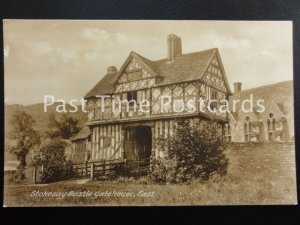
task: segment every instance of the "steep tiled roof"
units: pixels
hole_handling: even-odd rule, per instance
[[[212,58],[217,49],[210,49],[204,51],[186,54],[179,55],[171,62],[167,59],[160,60],[154,62],[155,66],[155,72],[163,78],[159,84],[165,84],[181,82],[186,81],[196,80],[201,78],[208,64]]]
[[[209,63],[214,55],[218,51],[217,48],[214,48],[203,51],[179,55],[172,61],[165,59],[154,61],[147,59],[135,52],[131,52],[129,57],[136,57],[144,63],[152,72],[161,77],[157,85],[162,85],[200,79],[204,73]],[[113,93],[113,82],[117,80],[121,73],[106,74],[101,81],[91,90],[87,93],[85,97],[89,97],[102,94],[108,94]],[[124,67],[126,62],[121,69]]]
[[[119,72],[115,72],[113,73],[107,74],[91,89],[85,96],[86,98],[98,95],[105,94],[109,94],[113,93],[114,88],[113,87],[112,82],[116,77],[118,73]]]
[[[156,61],[153,61],[146,58],[135,52],[131,52],[131,53],[141,60],[144,64],[150,68],[154,73],[156,69]]]
[[[285,115],[290,109],[293,105],[293,81],[285,81],[269,85],[262,86],[250,89],[245,90],[231,96],[229,100],[230,106],[230,110],[233,111],[233,100],[241,100],[235,106],[236,111],[234,116],[237,120],[240,116],[240,114],[243,114],[240,109],[241,107],[241,102],[247,99],[250,99],[250,95],[254,96],[253,97],[254,109],[257,100],[264,100],[264,104],[267,108],[272,101],[276,104],[281,113]]]
[[[293,104],[293,82],[291,81],[285,81],[273,84],[258,87],[250,89],[245,90],[231,96],[230,97],[230,101],[231,103],[233,99],[238,99],[242,102],[243,100],[248,99],[250,98],[250,94],[252,94],[255,103],[258,99],[262,99],[266,102],[270,102],[268,101],[272,100],[278,105],[280,105],[280,107],[283,112],[288,111],[287,107]],[[235,106],[239,107],[239,103]]]
[[[88,137],[91,133],[89,129],[90,128],[86,126],[80,130],[76,135],[71,138],[71,141],[75,141],[80,139],[84,139]]]

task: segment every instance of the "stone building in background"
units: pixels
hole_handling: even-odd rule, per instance
[[[226,125],[225,129],[226,140],[234,142],[255,142],[278,141],[290,141],[294,139],[294,115],[293,92],[293,81],[286,81],[278,83],[259,87],[242,91],[241,87],[242,83],[235,83],[234,93],[230,98],[230,102],[232,105],[233,100],[240,100],[241,103],[244,99],[249,99],[252,94],[254,103],[259,99],[263,99],[265,108],[263,113],[258,112],[255,103],[253,108],[253,112],[243,112],[241,109],[241,104],[237,104],[237,108],[236,112],[229,113],[229,119],[230,123]]]

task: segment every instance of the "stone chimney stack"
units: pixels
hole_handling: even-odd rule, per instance
[[[235,82],[234,85],[234,94],[236,94],[240,92],[241,92],[242,88],[241,90],[242,87],[242,83],[240,82]]]
[[[117,72],[117,68],[114,66],[109,66],[107,69],[107,74],[108,74],[112,73]]]
[[[169,34],[167,39],[168,47],[168,55],[167,57],[170,61],[174,60],[177,56],[182,54],[182,49],[181,38],[174,34]]]

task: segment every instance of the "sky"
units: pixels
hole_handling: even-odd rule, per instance
[[[266,21],[172,21],[146,21],[138,20],[134,21],[124,20],[115,21],[93,20],[4,20],[4,67],[5,103],[10,104],[17,104],[28,105],[43,102],[44,95],[54,95],[55,100],[62,99],[67,102],[71,99],[81,99],[106,73],[107,68],[112,65],[119,69],[125,61],[131,50],[151,60],[165,59],[167,55],[167,34],[174,33],[182,38],[182,54],[218,47],[227,77],[233,91],[233,82],[242,82],[242,89],[246,89],[293,79],[292,34],[292,22]]]

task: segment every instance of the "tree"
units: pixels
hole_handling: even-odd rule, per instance
[[[74,135],[78,133],[80,129],[79,130],[78,124],[78,120],[72,117],[65,114],[64,114],[61,119],[59,126],[59,129],[61,133],[61,137],[65,139],[67,139]]]
[[[40,137],[37,132],[33,129],[33,126],[35,122],[31,115],[28,114],[22,111],[18,111],[12,115],[12,120],[11,118],[10,124],[12,128],[12,130],[9,134],[9,138],[13,141],[13,145],[9,146],[9,151],[17,156],[17,158],[20,162],[20,163],[19,167],[23,167],[26,166],[26,157],[30,150],[39,145],[40,143]]]
[[[157,145],[161,150],[165,151],[165,157],[154,161],[151,175],[154,180],[162,183],[166,182],[175,183],[185,182],[194,179],[207,180],[216,174],[221,175],[225,175],[227,171],[228,161],[224,152],[226,149],[226,145],[223,139],[223,134],[219,124],[209,121],[200,121],[200,123],[192,127],[190,125],[188,120],[178,120],[177,125],[174,129],[174,135],[168,139],[162,138],[157,138]]]
[[[49,131],[47,131],[47,135],[51,138],[61,137],[62,138],[67,139],[78,133],[80,129],[79,130],[78,124],[78,120],[72,117],[65,114],[63,114],[62,119],[61,117],[60,121],[57,121],[54,114],[52,113],[49,118],[49,119],[48,125]]]
[[[55,115],[54,113],[51,113],[49,117],[48,125],[48,129],[47,134],[50,138],[55,138],[60,136],[60,131],[59,129],[60,123],[56,120]]]
[[[46,182],[46,183],[60,180],[66,178],[68,178],[66,173],[68,173],[69,172],[67,167],[68,163],[66,162],[65,155],[65,151],[66,143],[60,139],[58,138],[54,138],[44,143],[39,150],[38,155],[37,153],[34,159],[33,164],[34,166],[38,165],[43,166],[43,170],[41,176],[41,178],[42,182]]]

